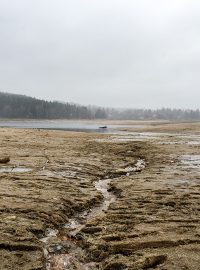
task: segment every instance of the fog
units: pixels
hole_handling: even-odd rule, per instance
[[[0,0],[0,91],[29,95],[45,99],[113,107],[150,108],[170,107],[181,108],[200,108],[200,103],[200,15],[200,3],[196,1],[175,0],[171,1],[149,0],[57,0]]]

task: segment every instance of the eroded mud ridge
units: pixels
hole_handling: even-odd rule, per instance
[[[0,216],[0,256],[1,260],[0,269],[103,269],[107,270],[122,269],[153,269],[172,270],[187,269],[198,270],[200,263],[200,219],[199,215],[200,179],[200,168],[199,164],[200,144],[188,143],[195,140],[200,142],[200,128],[195,130],[187,128],[187,135],[184,128],[178,130],[180,136],[177,136],[177,125],[171,126],[168,133],[166,125],[161,125],[155,129],[163,134],[155,139],[147,140],[112,140],[112,135],[101,135],[52,131],[40,131],[9,129],[0,129],[0,137],[1,143],[0,154],[3,159],[4,155],[11,157],[8,164],[0,164],[0,177],[1,181],[0,192]]]

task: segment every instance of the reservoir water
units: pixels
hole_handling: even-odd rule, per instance
[[[69,120],[0,120],[0,127],[4,127],[23,128],[31,128],[40,129],[59,130],[71,131],[84,132],[89,132],[108,133],[112,133],[117,131],[115,129],[123,127],[127,127],[128,125],[105,125],[105,123],[98,121],[97,122],[93,121],[83,121],[73,120],[75,121]],[[107,128],[101,128],[103,125],[103,127],[107,126]]]

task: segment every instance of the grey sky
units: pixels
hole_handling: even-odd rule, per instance
[[[200,2],[192,0],[170,0],[166,1],[156,0],[7,0],[0,0],[0,90],[29,95],[41,98],[75,102],[83,104],[92,104],[117,107],[146,107],[151,108],[163,107],[200,108]]]

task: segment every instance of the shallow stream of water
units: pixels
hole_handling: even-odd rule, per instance
[[[95,186],[96,190],[100,192],[103,196],[103,201],[100,206],[96,206],[89,211],[86,211],[82,213],[77,217],[68,220],[68,221],[63,228],[68,229],[68,235],[64,239],[68,244],[69,250],[63,254],[59,254],[63,248],[61,244],[52,244],[56,238],[59,238],[59,231],[57,230],[48,229],[46,232],[46,236],[40,240],[48,247],[43,250],[47,261],[47,270],[55,269],[59,270],[64,269],[74,269],[73,267],[80,267],[75,269],[81,269],[86,270],[93,269],[95,263],[91,262],[92,263],[87,263],[81,262],[84,252],[82,248],[78,246],[75,239],[78,233],[84,228],[86,223],[90,220],[104,213],[108,208],[110,204],[116,200],[116,196],[108,191],[111,179],[103,179],[95,182]]]
[[[98,206],[94,206],[90,211],[86,211],[80,214],[76,217],[70,218],[66,224],[65,223],[64,229],[67,229],[67,235],[61,237],[58,230],[47,229],[45,238],[39,239],[45,243],[44,253],[46,258],[46,270],[62,270],[66,269],[70,270],[75,269],[90,270],[95,269],[95,262],[85,263],[83,260],[85,253],[81,247],[77,238],[79,232],[85,227],[88,222],[94,218],[99,217],[105,213],[108,209],[110,205],[115,202],[117,198],[113,193],[108,191],[111,183],[112,179],[103,178],[103,179],[99,180],[94,183],[96,190],[102,194],[103,198],[102,203]],[[145,160],[139,159],[131,169],[128,166],[128,174],[137,172],[143,170],[145,167]],[[127,171],[124,172],[127,173]]]

